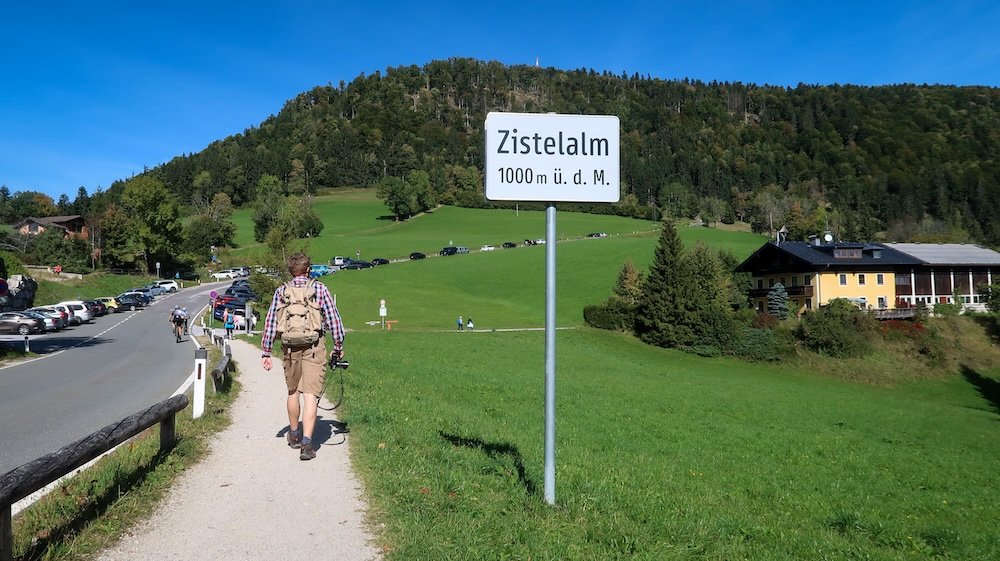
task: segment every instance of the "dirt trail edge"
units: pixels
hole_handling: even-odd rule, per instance
[[[240,369],[241,393],[232,408],[233,424],[217,435],[206,458],[179,478],[156,513],[124,536],[118,544],[95,557],[101,561],[170,560],[214,560],[327,559],[367,561],[380,559],[364,523],[365,508],[360,483],[351,470],[348,452],[349,440],[339,430],[332,413],[321,410],[314,437],[319,446],[315,460],[300,461],[298,451],[288,447],[284,435],[288,425],[285,403],[286,393],[280,359],[269,373],[260,366],[260,349],[239,340],[232,342],[232,354]],[[331,407],[325,398],[320,405]]]

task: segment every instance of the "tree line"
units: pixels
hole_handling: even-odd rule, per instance
[[[0,216],[8,223],[27,216],[82,214],[100,231],[115,232],[116,212],[132,208],[122,198],[129,183],[145,178],[162,186],[183,215],[201,215],[223,194],[232,207],[260,207],[260,200],[280,193],[283,203],[271,207],[276,219],[287,201],[300,207],[323,188],[367,187],[376,188],[392,214],[401,219],[437,205],[494,206],[482,199],[483,124],[489,111],[545,112],[619,115],[622,125],[620,203],[613,205],[565,205],[567,210],[613,213],[656,220],[698,218],[707,223],[743,221],[758,232],[772,232],[786,225],[791,240],[829,229],[840,239],[915,241],[973,241],[1000,246],[1000,167],[994,153],[1000,142],[1000,89],[906,84],[879,87],[801,85],[789,87],[682,79],[671,80],[582,69],[565,70],[456,58],[362,74],[349,83],[327,84],[299,94],[257,126],[213,143],[198,153],[181,155],[134,178],[120,180],[90,196],[82,186],[74,201],[63,195],[57,202],[39,193],[0,191]],[[149,238],[122,251],[146,263],[164,247]],[[191,254],[199,254],[209,236],[204,232],[187,241],[183,233],[172,245],[187,244]],[[118,248],[106,247],[102,256],[116,254]],[[254,231],[263,242],[267,231]],[[227,241],[224,230],[215,242]]]

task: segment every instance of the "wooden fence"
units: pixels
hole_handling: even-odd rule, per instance
[[[0,561],[13,561],[12,507],[14,503],[89,462],[155,424],[160,422],[160,450],[171,449],[175,442],[175,414],[187,407],[189,402],[186,395],[177,395],[111,424],[88,436],[67,445],[60,449],[14,469],[0,476]]]

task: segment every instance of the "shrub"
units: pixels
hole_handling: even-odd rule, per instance
[[[759,312],[756,315],[751,322],[751,327],[758,329],[774,329],[780,325],[779,319],[774,316],[767,313]]]
[[[795,335],[811,350],[834,357],[858,357],[868,354],[872,347],[869,335],[875,331],[875,320],[855,307],[851,302],[843,299],[835,299],[826,306],[804,315]]]
[[[736,335],[730,342],[727,351],[731,354],[743,359],[764,362],[773,362],[781,360],[792,351],[792,347],[783,337],[781,331],[769,329],[757,329],[744,326],[739,326]],[[762,314],[767,317],[771,317],[766,314]]]
[[[635,324],[635,309],[617,298],[613,297],[601,304],[586,306],[583,311],[584,319],[587,324],[596,328],[617,331],[632,332]]]

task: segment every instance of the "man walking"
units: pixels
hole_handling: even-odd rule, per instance
[[[324,391],[327,360],[325,335],[328,331],[333,337],[333,349],[328,358],[343,358],[344,329],[339,313],[326,286],[307,276],[311,259],[301,251],[288,257],[287,263],[292,279],[277,288],[266,316],[262,338],[262,367],[269,372],[272,366],[271,349],[277,335],[282,344],[284,374],[288,391],[287,404],[289,431],[286,437],[289,446],[300,450],[300,460],[315,459],[316,451],[312,438],[316,422],[318,402]]]
[[[457,317],[457,331],[463,331],[464,327],[463,319],[461,315]]]

